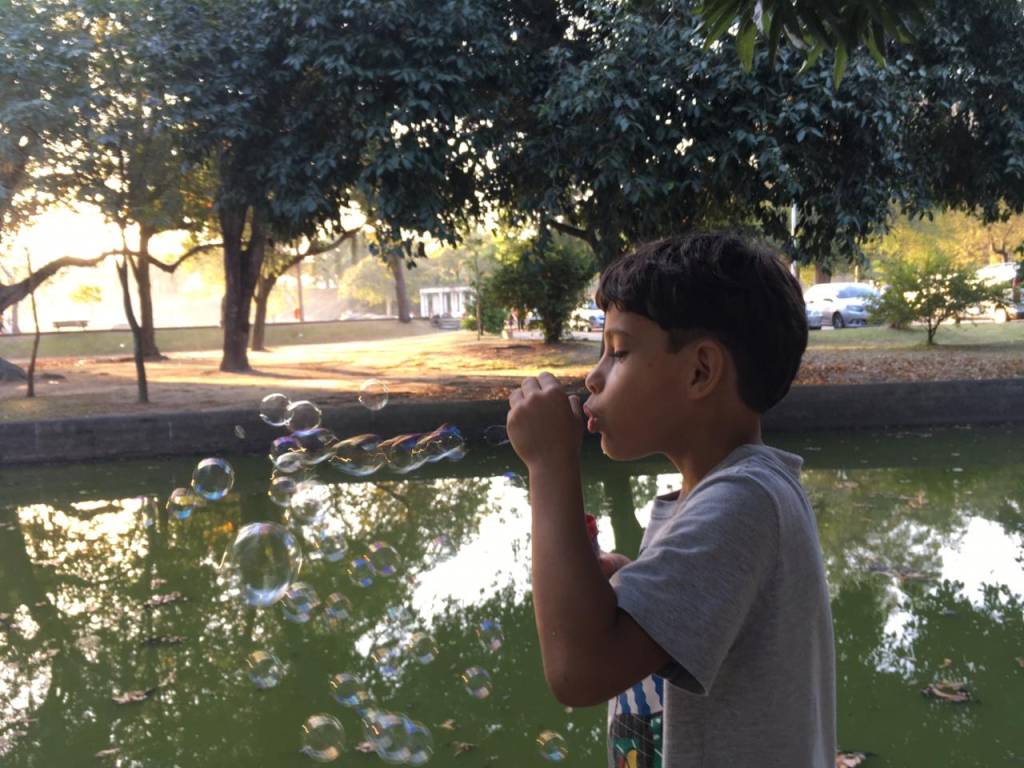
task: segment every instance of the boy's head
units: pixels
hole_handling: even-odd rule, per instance
[[[610,455],[623,458],[658,451],[670,432],[703,420],[719,423],[737,412],[756,417],[783,398],[796,375],[807,341],[806,313],[800,285],[777,256],[766,247],[731,233],[704,233],[664,239],[643,246],[615,261],[603,272],[595,300],[606,311],[605,354],[586,380],[592,395],[587,405],[609,448],[619,445]],[[678,425],[672,414],[686,420]]]

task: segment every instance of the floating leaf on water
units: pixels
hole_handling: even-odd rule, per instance
[[[868,752],[837,752],[835,764],[837,768],[857,768],[863,764],[869,756],[875,754]]]
[[[1018,657],[1017,656],[1016,661],[1019,667],[1024,668],[1024,657]]]
[[[448,719],[441,723],[440,723],[438,727],[445,730],[452,731],[456,728],[456,725],[454,719]]]
[[[121,753],[119,747],[112,748],[101,750],[95,753],[94,757],[99,758],[103,758],[115,756]]]
[[[117,704],[126,704],[142,702],[151,697],[159,688],[159,686],[155,686],[144,690],[129,691],[119,695],[114,695],[110,698]]]
[[[449,743],[453,750],[455,757],[475,749],[478,745],[468,742],[454,740]]]
[[[954,703],[965,703],[973,700],[965,682],[957,681],[941,681],[929,685],[921,691],[923,695],[933,698]]]
[[[941,668],[948,668],[952,663],[952,659],[951,659],[947,657],[943,659],[941,666]]]
[[[234,430],[235,435],[240,439],[246,439],[246,431],[243,426],[239,425],[235,425]]]
[[[167,594],[151,596],[143,605],[146,609],[150,609],[157,607],[188,600],[181,592],[175,591]]]

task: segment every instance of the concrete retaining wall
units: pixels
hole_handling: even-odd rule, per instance
[[[0,466],[221,453],[264,453],[270,441],[284,433],[261,422],[254,402],[250,407],[198,413],[178,412],[27,422],[0,423]],[[1024,424],[1024,379],[936,382],[798,387],[765,416],[765,432],[774,433],[1017,423]],[[486,426],[505,423],[506,401],[426,401],[392,404],[376,414],[358,405],[325,408],[323,424],[341,436],[372,432],[387,436],[403,433],[429,431],[444,422],[458,425],[469,440],[477,440]],[[235,426],[242,426],[246,437],[238,438]]]

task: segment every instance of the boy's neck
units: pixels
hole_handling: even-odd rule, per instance
[[[676,455],[668,456],[682,476],[683,480],[682,494],[686,495],[709,474],[712,469],[720,463],[739,446],[749,444],[763,444],[761,433],[760,417],[746,423],[738,425],[732,430],[722,429],[711,429],[703,430],[701,438]]]

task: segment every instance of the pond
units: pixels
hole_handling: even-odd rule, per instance
[[[337,591],[351,599],[351,614],[329,623],[319,608],[305,624],[286,621],[279,605],[258,611],[240,603],[226,586],[221,557],[242,524],[282,517],[267,497],[268,465],[264,457],[229,457],[238,480],[228,497],[181,520],[141,515],[137,498],[187,484],[195,459],[21,468],[0,473],[0,763],[6,766],[305,766],[314,764],[300,752],[302,724],[313,713],[333,714],[345,728],[345,751],[335,765],[374,764],[379,758],[355,750],[364,735],[357,715],[331,698],[329,678],[345,671],[362,677],[380,708],[403,713],[431,730],[435,765],[543,765],[536,738],[549,729],[565,738],[568,765],[603,765],[603,708],[568,710],[551,697],[543,680],[529,593],[529,508],[517,461],[508,449],[472,448],[463,460],[430,465],[415,474],[358,481],[321,469],[347,531],[347,556],[341,560],[306,557],[300,576],[324,599]],[[805,456],[804,481],[817,514],[832,596],[837,648],[839,743],[843,749],[871,752],[867,766],[1018,766],[1024,759],[1021,713],[1024,708],[1024,460],[1018,434],[1008,429],[956,429],[930,432],[783,436],[770,442]],[[670,465],[657,460],[614,465],[587,444],[584,477],[588,509],[599,516],[601,544],[632,554],[638,545],[650,496],[675,487]],[[346,563],[375,542],[388,542],[401,556],[399,572],[366,588],[354,585]],[[387,644],[418,632],[431,637],[434,660],[424,664],[404,653],[393,669],[373,661],[373,650],[394,662]],[[258,649],[276,654],[286,669],[277,686],[261,691],[248,679],[247,657]],[[964,682],[972,701],[957,703],[922,696],[922,688],[941,681]],[[468,694],[461,674],[473,666],[490,671],[490,696]],[[487,620],[501,625],[500,649],[484,646],[477,629]]]

